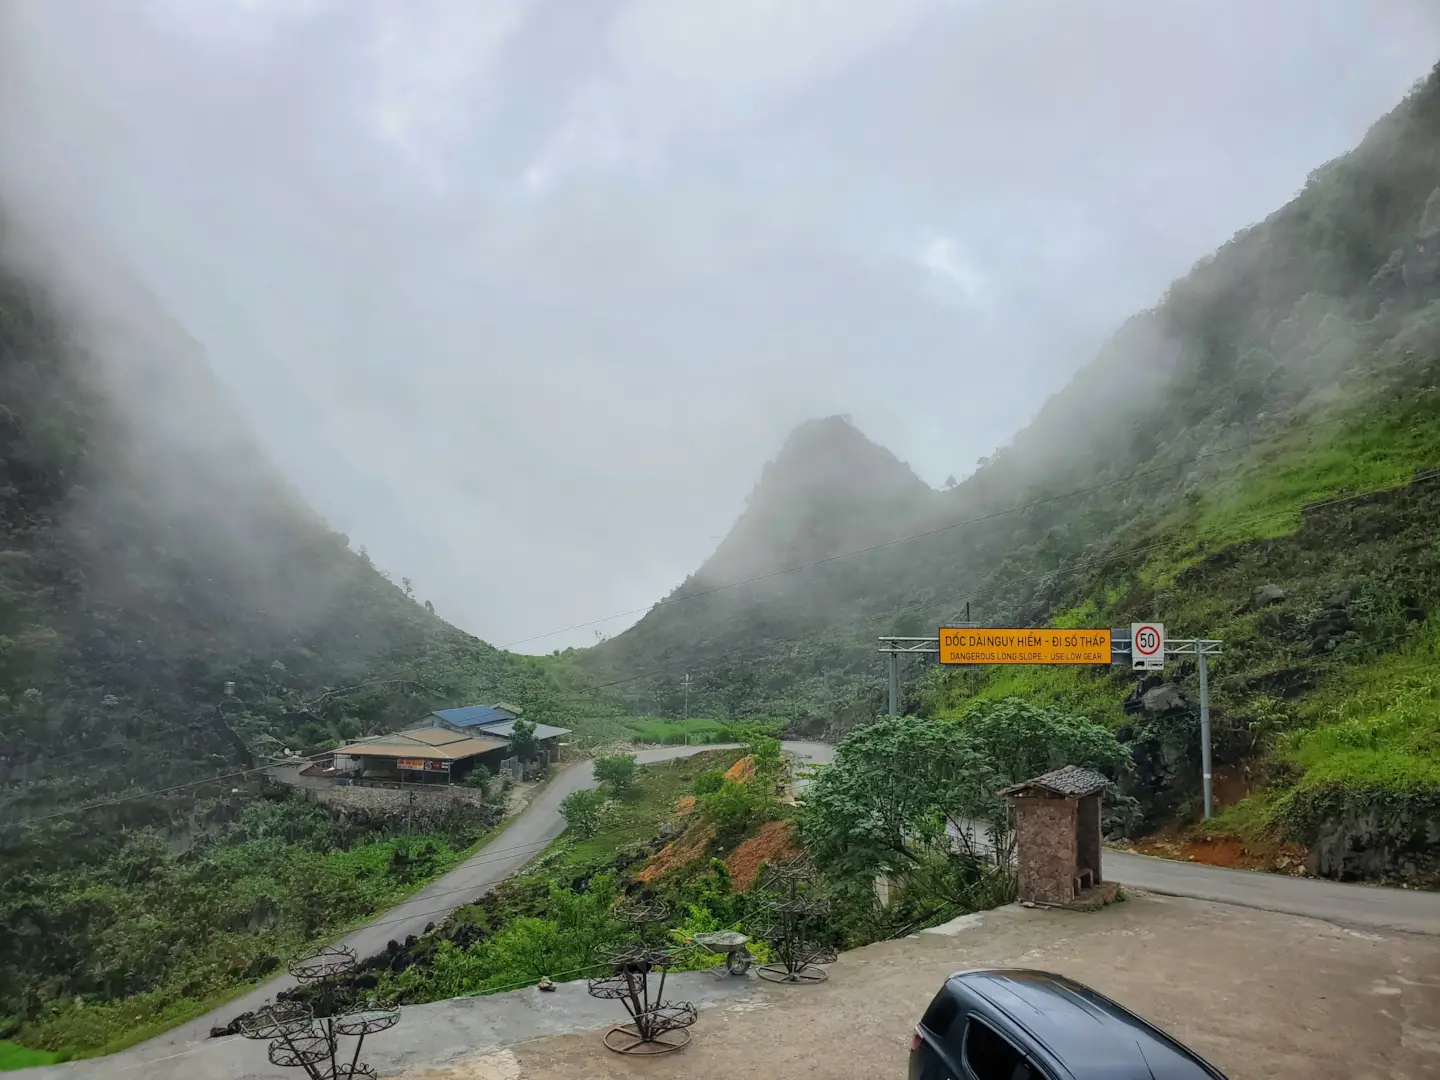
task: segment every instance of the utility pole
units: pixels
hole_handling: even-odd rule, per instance
[[[1210,725],[1207,653],[1202,649],[1197,651],[1197,658],[1200,704],[1200,732],[1202,759],[1203,799],[1203,812],[1205,820],[1210,820],[1213,816],[1211,730]]]
[[[892,651],[887,655],[888,665],[888,715],[894,717],[899,715],[899,652]]]
[[[689,699],[691,683],[691,676],[687,673],[684,677],[683,682],[685,690],[684,718],[688,721],[689,715]]]

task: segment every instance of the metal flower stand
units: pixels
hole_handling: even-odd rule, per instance
[[[677,963],[676,947],[646,942],[647,931],[668,918],[668,909],[661,903],[624,901],[616,907],[616,917],[632,926],[639,939],[633,943],[599,951],[596,961],[612,969],[610,974],[589,980],[588,991],[596,999],[621,1001],[631,1022],[611,1027],[602,1038],[606,1047],[618,1053],[639,1056],[653,1056],[684,1048],[690,1041],[689,1027],[697,1020],[697,1010],[691,1002],[670,1002],[663,999],[666,972]],[[651,975],[657,973],[659,977],[652,996]]]
[[[311,1080],[375,1080],[376,1070],[358,1060],[365,1038],[394,1026],[400,1017],[398,1008],[361,1008],[317,1018],[313,1006],[302,1001],[288,1000],[266,1005],[238,1019],[240,1034],[247,1039],[269,1041],[268,1058],[276,1066],[302,1068]],[[344,947],[324,948],[296,962],[288,970],[302,984],[323,986],[356,967],[356,953]],[[340,1038],[352,1038],[356,1040],[347,1062],[341,1050]]]
[[[778,962],[759,965],[757,974],[768,981],[780,983],[817,983],[829,977],[821,965],[833,964],[837,958],[836,950],[827,944],[806,936],[811,926],[829,913],[829,902],[817,894],[818,876],[813,867],[802,859],[770,868],[760,883],[760,892],[774,894],[763,902],[771,918],[763,936],[778,958]]]

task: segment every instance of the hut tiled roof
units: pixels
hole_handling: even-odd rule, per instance
[[[1082,797],[1098,793],[1109,784],[1107,778],[1095,771],[1072,765],[1068,765],[1061,768],[1003,789],[997,794],[1003,797],[1031,795],[1048,795],[1054,797]]]

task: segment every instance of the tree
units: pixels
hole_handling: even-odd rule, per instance
[[[1041,706],[1019,698],[1011,697],[996,701],[977,702],[966,708],[954,722],[970,745],[990,763],[1005,787],[1065,765],[1076,765],[1113,775],[1130,762],[1130,751],[1107,728],[1084,717]]]
[[[839,745],[833,763],[820,769],[806,790],[799,831],[808,852],[823,871],[841,877],[870,879],[881,874],[899,877],[923,864],[928,853],[945,834],[947,822],[958,826],[993,809],[994,792],[1003,786],[993,765],[967,740],[957,723],[912,717],[886,717],[855,731]]]
[[[482,799],[488,801],[491,790],[492,775],[485,765],[479,764],[460,782],[464,787],[477,790],[481,793]]]
[[[637,765],[635,754],[614,754],[600,757],[595,760],[593,768],[595,778],[601,783],[607,785],[618,796],[623,798],[632,793],[635,787]]]
[[[560,812],[565,819],[570,830],[583,839],[593,836],[599,830],[607,800],[603,793],[594,789],[582,789],[569,794],[560,804]]]
[[[539,744],[535,734],[537,726],[531,721],[522,718],[516,720],[510,738],[510,746],[515,755],[523,762],[533,760],[538,756]]]
[[[745,753],[754,761],[756,785],[763,791],[778,781],[784,769],[784,761],[781,741],[767,734],[756,733],[745,740]]]

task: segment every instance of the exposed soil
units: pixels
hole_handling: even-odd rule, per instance
[[[789,821],[772,821],[764,824],[756,834],[739,845],[724,861],[734,889],[743,891],[751,886],[762,865],[767,862],[775,862],[798,856],[800,852]]]
[[[696,803],[696,797],[692,795],[680,797],[676,804],[676,812],[682,815],[690,813],[695,809]]]
[[[1301,845],[1248,842],[1228,836],[1187,835],[1183,832],[1169,831],[1136,842],[1129,848],[1136,853],[1229,868],[1266,871],[1304,877],[1306,872],[1304,866],[1305,850]]]
[[[736,761],[724,775],[725,779],[741,783],[749,783],[754,779],[756,770],[754,757],[746,756]]]
[[[661,849],[640,872],[635,875],[635,880],[648,884],[666,874],[684,867],[704,856],[715,837],[715,828],[709,824],[697,823]]]

